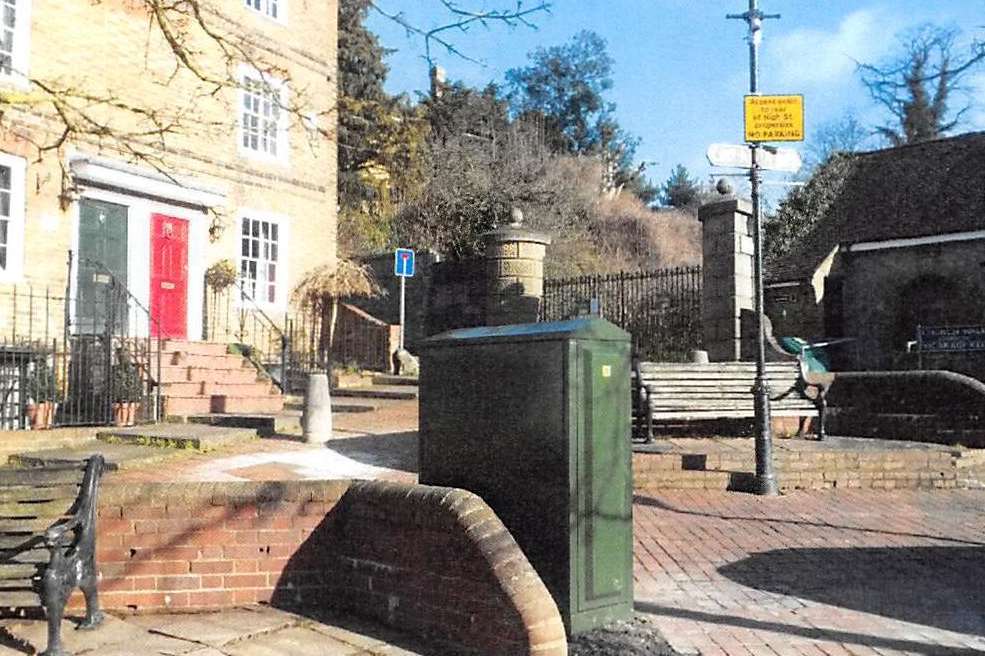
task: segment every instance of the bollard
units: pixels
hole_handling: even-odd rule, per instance
[[[332,438],[332,425],[331,402],[327,374],[321,373],[309,374],[301,423],[304,439],[307,443],[320,444]]]

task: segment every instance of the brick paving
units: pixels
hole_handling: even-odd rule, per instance
[[[800,492],[770,499],[747,494],[711,491],[668,491],[636,496],[633,510],[636,531],[635,566],[637,611],[650,614],[655,625],[679,653],[709,656],[884,656],[902,654],[952,656],[985,653],[985,588],[980,580],[985,566],[985,490],[897,491],[836,490]]]

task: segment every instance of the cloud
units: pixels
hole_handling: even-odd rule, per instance
[[[770,56],[778,62],[777,79],[781,84],[791,88],[836,84],[854,76],[857,62],[875,62],[891,50],[895,43],[895,35],[900,25],[897,19],[881,11],[865,9],[853,12],[842,20],[835,31],[828,31],[804,28],[779,36],[772,45]]]

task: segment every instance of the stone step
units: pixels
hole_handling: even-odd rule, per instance
[[[381,399],[364,399],[351,397],[344,400],[336,399],[336,395],[334,391],[330,394],[333,398],[332,403],[332,410],[336,413],[361,413],[377,411],[382,407],[384,401]],[[284,410],[300,412],[303,411],[304,403],[304,397],[301,395],[284,395]]]
[[[97,435],[98,440],[108,443],[134,445],[149,447],[179,449],[192,449],[207,451],[223,446],[240,443],[256,439],[257,431],[252,428],[207,425],[188,423],[166,423],[100,431]]]
[[[94,427],[60,427],[42,431],[22,430],[10,431],[6,430],[0,431],[0,461],[4,460],[10,455],[25,451],[37,451],[64,448],[86,443],[94,439],[96,430]]]
[[[290,432],[298,426],[300,420],[296,415],[272,414],[222,414],[210,413],[180,418],[180,421],[193,424],[233,428],[244,428],[255,430],[260,436],[269,436],[277,434]]]
[[[97,440],[91,440],[84,444],[59,449],[23,452],[10,456],[9,463],[14,466],[35,467],[80,462],[97,453],[105,457],[107,470],[116,470],[160,461],[174,455],[174,452],[152,446],[120,443],[108,443]]]
[[[374,374],[371,379],[371,384],[378,386],[418,386],[418,377],[414,376],[404,376],[388,374]]]
[[[283,411],[283,397],[279,394],[269,394],[257,396],[243,396],[213,395],[208,413],[235,414],[277,414]],[[206,414],[205,412],[188,414]]]
[[[372,385],[368,386],[337,389],[332,391],[332,397],[357,398],[393,399],[412,400],[418,398],[418,389],[416,386],[404,385]]]
[[[215,369],[177,365],[161,365],[161,377],[162,383],[201,382],[247,383],[265,379],[254,367],[238,367],[230,369]]]
[[[162,353],[172,354],[176,352],[199,355],[212,355],[219,356],[228,354],[228,344],[220,342],[190,341],[169,339],[162,342]]]

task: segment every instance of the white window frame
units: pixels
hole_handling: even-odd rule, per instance
[[[26,159],[17,156],[4,153],[0,153],[0,166],[8,167],[11,171],[10,206],[10,215],[8,219],[7,234],[7,266],[0,269],[0,282],[9,283],[21,282],[24,271],[24,263],[26,199],[25,189]]]
[[[288,272],[289,224],[288,217],[270,212],[247,209],[241,209],[238,215],[236,231],[237,240],[236,247],[236,255],[238,278],[240,284],[245,291],[250,292],[242,275],[244,258],[242,250],[243,235],[242,231],[244,222],[249,220],[269,223],[277,226],[278,232],[277,246],[278,254],[276,262],[277,268],[277,280],[275,281],[274,302],[270,302],[265,293],[262,298],[257,298],[255,294],[251,294],[254,303],[261,309],[280,312],[287,311],[287,299],[289,284]],[[244,306],[249,306],[249,301],[243,301]]]
[[[242,66],[239,72],[240,87],[237,96],[236,116],[237,126],[236,135],[239,153],[249,159],[286,165],[289,161],[289,149],[290,149],[287,111],[289,95],[289,91],[286,82],[261,73],[252,67]],[[244,105],[247,94],[254,95],[247,88],[247,79],[258,80],[277,92],[278,96],[277,106],[278,110],[277,124],[275,133],[277,154],[271,154],[263,150],[255,149],[244,145],[245,126],[244,121]]]
[[[28,76],[30,53],[31,19],[31,8],[32,0],[15,0],[15,25],[11,55],[11,73],[6,73],[0,70],[0,83],[11,85],[22,88],[29,87]],[[0,13],[0,30],[2,30],[2,13]],[[0,5],[0,11],[2,8],[3,1]]]
[[[277,23],[286,24],[287,20],[287,10],[288,0],[244,0],[245,6],[251,11]],[[275,7],[277,14],[276,16],[271,15],[270,11],[271,7]]]

